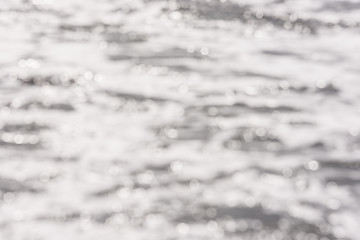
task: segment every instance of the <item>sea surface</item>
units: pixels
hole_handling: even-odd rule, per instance
[[[7,240],[229,240],[360,240],[360,0],[62,0],[2,0],[0,6],[0,240]]]

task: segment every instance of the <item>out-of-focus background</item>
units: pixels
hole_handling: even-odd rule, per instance
[[[116,240],[237,239],[302,240],[359,239],[360,201],[360,1],[339,0],[29,0],[2,0],[0,7],[0,240]]]

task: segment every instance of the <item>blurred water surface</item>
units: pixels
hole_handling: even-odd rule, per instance
[[[0,239],[21,240],[164,239],[310,239],[359,239],[360,203],[360,86],[360,2],[356,0],[151,0],[8,0],[1,3],[0,14]]]

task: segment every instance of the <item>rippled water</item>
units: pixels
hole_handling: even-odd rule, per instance
[[[0,240],[99,239],[289,239],[360,239],[358,229],[360,222],[360,86],[360,2],[356,0],[231,0],[61,0],[6,0],[0,7]]]

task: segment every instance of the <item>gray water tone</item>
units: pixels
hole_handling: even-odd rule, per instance
[[[176,240],[227,239],[260,240],[360,240],[360,0],[184,0],[3,0],[0,5],[0,240]]]

